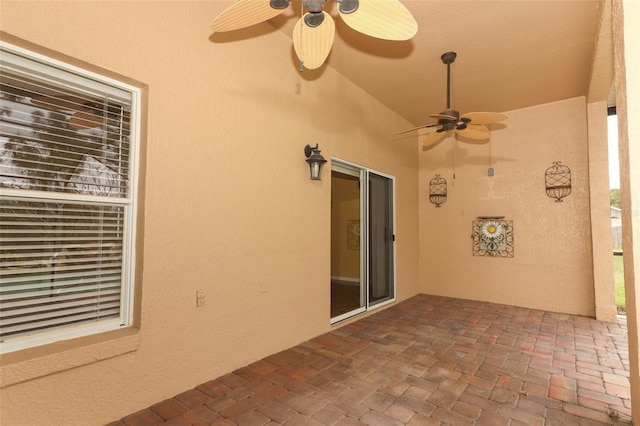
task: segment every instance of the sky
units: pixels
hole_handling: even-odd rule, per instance
[[[618,154],[618,133],[617,116],[613,115],[608,117],[608,129],[609,161],[609,171],[610,189],[620,189],[619,157]]]

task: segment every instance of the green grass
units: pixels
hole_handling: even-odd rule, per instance
[[[616,306],[624,310],[626,305],[625,304],[624,276],[623,263],[623,256],[613,256],[615,289]]]

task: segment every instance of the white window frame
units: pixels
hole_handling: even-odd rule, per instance
[[[28,69],[40,77],[44,76],[52,82],[62,85],[60,75],[64,74],[67,80],[69,74],[76,74],[82,78],[97,81],[97,85],[104,84],[114,87],[130,94],[131,100],[129,146],[129,183],[127,197],[115,199],[117,204],[125,206],[121,285],[120,318],[93,323],[83,323],[32,335],[20,336],[0,342],[0,353],[6,353],[29,348],[132,326],[134,321],[135,269],[136,249],[136,229],[140,144],[141,88],[111,78],[20,47],[0,40],[0,47],[4,51],[24,57],[35,62],[35,67]],[[114,204],[114,198],[103,196],[90,196],[79,194],[56,192],[45,192],[8,188],[0,188],[2,197],[17,198],[33,201],[59,201]],[[96,89],[89,84],[84,87],[89,92]],[[52,66],[54,73],[48,72]],[[44,67],[37,67],[41,62]]]

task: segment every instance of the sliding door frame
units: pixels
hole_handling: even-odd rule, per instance
[[[330,319],[330,323],[334,324],[364,312],[373,310],[395,302],[397,292],[396,287],[396,250],[395,241],[396,219],[396,184],[394,176],[337,158],[331,157],[331,170],[355,176],[359,174],[360,182],[360,275],[361,296],[364,300],[364,306]],[[370,173],[390,180],[392,192],[391,202],[392,220],[392,258],[390,262],[393,270],[392,277],[392,296],[387,300],[372,304],[369,303],[370,272],[369,225],[370,214],[369,209],[369,177]]]

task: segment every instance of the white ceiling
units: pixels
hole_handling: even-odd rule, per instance
[[[326,65],[316,70],[306,70],[301,74],[308,79],[319,79],[328,64],[417,127],[435,121],[427,116],[446,109],[446,65],[439,59],[444,52],[455,51],[459,55],[451,67],[451,107],[461,112],[484,111],[502,112],[579,96],[595,95],[606,101],[613,78],[610,25],[606,20],[601,24],[600,7],[608,7],[604,0],[401,0],[418,22],[418,33],[412,40],[402,42],[381,40],[362,35],[341,22],[334,0],[328,0],[325,6],[336,22],[336,38]],[[294,0],[284,13],[268,22],[290,37],[301,10],[299,0]]]

